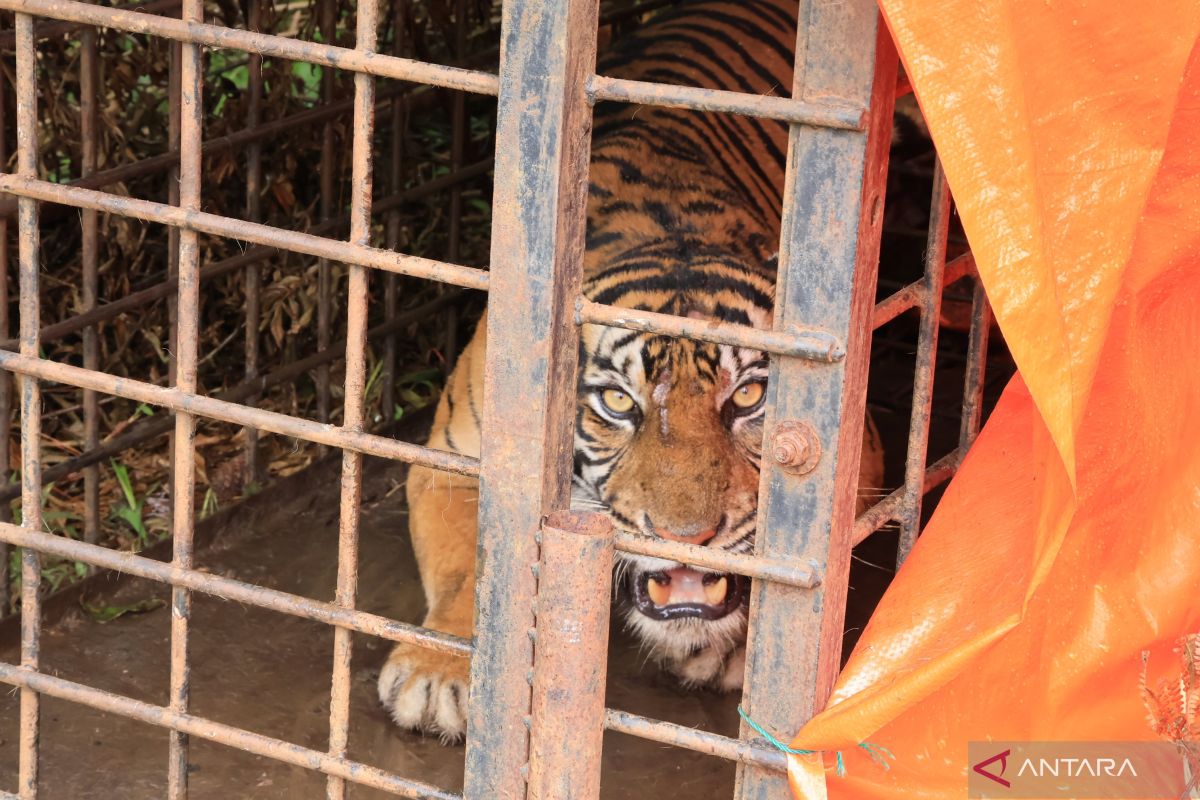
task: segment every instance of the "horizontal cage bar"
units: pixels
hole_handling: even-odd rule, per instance
[[[790,564],[785,561],[748,554],[742,554],[679,542],[657,539],[625,531],[616,531],[615,536],[616,549],[623,552],[666,559],[701,567],[722,570],[749,577],[772,581],[802,588],[812,588],[820,584],[820,578],[810,566]]]
[[[485,291],[489,283],[489,274],[482,270],[330,239],[198,211],[191,211],[165,204],[5,174],[0,176],[0,190],[19,196],[101,211],[299,253]]]
[[[203,592],[224,599],[351,630],[396,642],[404,642],[449,655],[469,657],[473,651],[470,642],[459,637],[392,620],[384,617],[188,568],[182,568],[134,554],[0,522],[0,541],[37,550],[42,553],[89,564],[146,579]]]
[[[35,22],[34,37],[37,43],[53,37],[71,34],[89,27],[87,24],[57,20],[39,23]],[[150,0],[150,2],[141,2],[127,3],[116,6],[122,10],[158,14],[172,12],[177,13],[183,0]],[[11,50],[15,44],[15,30],[0,30],[0,50]]]
[[[675,337],[686,338],[753,349],[777,355],[795,357],[818,362],[831,363],[841,360],[845,354],[845,347],[836,337],[822,331],[777,331],[757,329],[742,325],[683,317],[653,312],[622,308],[595,303],[580,297],[576,302],[576,324],[597,324]]]
[[[872,328],[878,329],[907,311],[917,307],[922,301],[924,294],[924,279],[909,284],[877,303],[872,316]],[[968,252],[947,263],[944,269],[943,289],[969,275],[975,274],[975,262],[972,254]]]
[[[41,694],[84,705],[103,712],[114,714],[229,746],[292,765],[317,771],[415,800],[461,800],[461,796],[418,781],[410,780],[363,763],[331,757],[327,754],[285,741],[188,714],[173,712],[169,709],[13,665],[0,663],[0,681],[18,687],[31,689]]]
[[[830,103],[817,103],[783,97],[754,95],[740,92],[656,83],[594,75],[588,82],[588,97],[594,103],[603,100],[704,111],[726,112],[771,119],[797,124],[855,131],[865,130],[866,112],[864,108]]]
[[[364,432],[360,432],[203,396],[33,357],[0,351],[0,368],[50,381],[58,382],[234,424],[248,426],[316,443],[473,477],[478,477],[478,460],[471,457],[412,444]]]
[[[854,523],[854,530],[852,544],[856,546],[890,521],[898,521],[897,517],[902,512],[905,487],[901,486],[883,499],[858,516]],[[959,447],[926,468],[923,481],[922,494],[927,493],[948,480],[955,474],[965,455],[965,450]]]
[[[782,752],[717,734],[663,721],[655,720],[634,714],[606,708],[605,727],[609,730],[741,763],[752,764],[774,771],[787,772],[786,758]]]
[[[174,424],[169,416],[163,415],[139,420],[121,433],[94,448],[44,469],[41,476],[42,485],[65,478],[93,464],[101,463],[113,456],[167,432]],[[214,399],[239,403],[283,382],[290,381],[311,370],[342,358],[344,354],[345,340],[340,340],[329,347],[265,373],[243,381],[214,395]],[[368,331],[368,338],[374,340],[389,335],[412,323],[423,319],[462,296],[458,289],[441,295],[431,301],[379,324]],[[20,495],[19,485],[0,486],[0,504]],[[44,328],[41,341],[46,341]],[[0,342],[0,349],[5,349],[4,343]]]
[[[115,29],[137,34],[147,34],[175,41],[225,49],[233,49],[265,56],[303,62],[375,76],[494,96],[498,93],[499,77],[489,73],[423,62],[404,58],[263,34],[132,11],[104,7],[68,0],[0,0],[0,10],[22,12],[55,19]]]

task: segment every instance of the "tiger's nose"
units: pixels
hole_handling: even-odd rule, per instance
[[[658,527],[651,520],[647,514],[645,520],[648,529],[655,535],[668,540],[698,545],[703,545],[716,536],[716,528],[708,528],[702,524],[669,528]]]

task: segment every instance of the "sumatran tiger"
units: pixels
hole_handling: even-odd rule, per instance
[[[583,293],[597,303],[765,328],[771,327],[787,131],[784,124],[749,117],[601,103],[594,117]],[[582,330],[575,439],[573,507],[603,511],[619,528],[650,536],[749,554],[754,545],[768,359],[763,352],[587,324]],[[796,25],[796,0],[699,0],[663,13],[620,42],[599,64],[602,75],[784,97],[790,92]],[[624,555],[618,567],[618,605],[626,623],[658,662],[686,685],[732,690],[742,687],[749,580],[652,558]],[[428,605],[425,626],[464,637],[472,636],[478,487],[473,480],[414,466],[407,481],[411,534]],[[465,733],[468,661],[403,644],[396,646],[378,677],[379,698],[397,724],[455,740]],[[477,457],[480,451],[486,325],[482,321],[451,375],[438,407],[428,446]],[[882,465],[874,429],[867,420],[860,486],[878,486]]]

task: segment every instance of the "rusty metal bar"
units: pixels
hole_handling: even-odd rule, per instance
[[[199,210],[201,204],[203,104],[203,65],[201,49],[193,43],[181,44],[179,206],[183,212]],[[182,229],[179,235],[177,307],[177,321],[173,360],[175,367],[173,386],[180,393],[195,394],[198,386],[198,357],[200,298],[199,264],[200,260],[199,235],[195,229]],[[172,509],[172,566],[190,570],[194,557],[195,489],[195,450],[196,416],[177,409],[173,442]],[[169,709],[176,714],[187,714],[190,694],[190,641],[191,596],[186,587],[172,586]],[[186,800],[188,793],[188,742],[186,733],[173,729],[169,735],[167,796],[172,800]],[[184,0],[181,12],[184,22],[202,24],[204,17],[203,0]]]
[[[781,583],[801,588],[812,588],[820,584],[820,578],[810,566],[749,554],[734,553],[722,550],[646,536],[631,532],[618,530],[615,534],[616,547],[619,551],[663,559],[705,568],[718,570]]]
[[[99,132],[97,91],[100,81],[96,29],[88,27],[82,31],[80,61],[81,142],[82,154],[81,177],[88,177],[96,171]],[[83,210],[81,217],[82,232],[81,249],[82,274],[81,296],[84,313],[95,310],[97,304],[98,284],[98,214],[93,210]],[[98,540],[100,525],[99,466],[93,465],[86,469],[84,475],[84,541],[94,543]],[[97,394],[84,389],[82,400],[84,419],[84,448],[89,451],[99,446],[99,410]],[[95,326],[88,326],[83,332],[83,367],[94,370],[99,369],[99,345]]]
[[[646,311],[614,307],[591,302],[581,297],[576,302],[576,320],[578,324],[597,324],[755,349],[770,353],[829,363],[841,360],[845,355],[845,347],[839,338],[821,330],[806,330],[795,327],[791,330],[763,330],[737,324],[704,320]]]
[[[536,607],[536,639],[532,691],[528,800],[593,800],[599,797],[609,630],[614,548],[612,522],[598,513],[562,511],[549,514],[540,531],[539,588]]]
[[[374,78],[366,74],[355,74],[355,110],[353,115],[350,242],[364,248],[369,246],[371,233],[372,165],[372,145],[375,122]],[[368,307],[369,273],[363,265],[351,264],[348,281],[347,320],[343,414],[343,430],[363,432],[366,376],[366,342]],[[362,465],[362,454],[348,450],[343,453],[341,480],[336,599],[337,605],[354,609],[357,594]],[[351,678],[352,637],[350,630],[338,626],[335,630],[330,713],[329,756],[344,759],[348,742]],[[379,6],[377,2],[359,4],[357,11],[356,51],[371,55],[377,47]],[[345,782],[341,777],[329,776],[326,793],[329,800],[343,800],[346,792]]]
[[[770,771],[784,773],[787,769],[786,757],[782,752],[755,744],[749,741],[743,741],[667,722],[655,720],[627,712],[607,708],[605,718],[605,729],[612,731],[674,746],[744,764],[750,764]]]
[[[15,18],[16,40],[16,84],[17,174],[33,179],[38,173],[37,68],[32,16],[19,12]],[[40,306],[39,289],[40,249],[37,202],[25,198],[19,205],[18,232],[20,354],[33,359],[39,352]],[[21,408],[21,507],[23,528],[38,532],[42,525],[40,469],[41,403],[40,385],[31,375],[20,379]],[[41,560],[37,551],[23,547],[21,582],[21,667],[35,671],[39,668],[41,625]],[[18,786],[22,800],[37,800],[39,783],[40,698],[35,690],[23,686],[19,701]]]
[[[466,95],[456,91],[452,97],[451,128],[451,171],[461,169],[466,135]],[[447,260],[455,264],[460,261],[461,239],[462,194],[460,187],[456,186],[451,190],[450,200]],[[458,316],[455,309],[450,309],[446,316],[443,347],[445,374],[449,376],[457,359],[457,338]],[[466,57],[467,41],[467,0],[455,0],[454,11],[455,40],[454,45],[455,56],[460,62]]]
[[[43,344],[60,339],[85,329],[92,325],[109,320],[147,304],[171,296],[177,289],[177,279],[169,278],[163,282],[98,307],[93,311],[83,313],[42,328],[39,339]],[[491,168],[492,160],[487,159],[465,168],[457,174],[450,174],[381,199],[374,203],[376,211],[390,210],[398,207],[404,202],[443,190],[453,182],[469,179],[485,173]],[[212,280],[269,257],[277,250],[273,247],[255,246],[246,252],[202,267],[199,275],[202,281]],[[323,235],[333,233],[348,223],[350,217],[346,215],[313,226],[306,232],[313,235]],[[19,346],[19,339],[2,339],[0,349],[13,349]]]
[[[901,510],[906,488],[902,486],[864,512],[855,520],[852,542],[854,547],[891,521],[897,521]],[[921,491],[926,494],[952,477],[957,471],[965,454],[965,449],[958,448],[925,469]]]
[[[206,157],[221,153],[228,153],[302,126],[316,124],[351,113],[353,106],[353,100],[336,102],[302,111],[268,122],[205,141],[201,152]],[[176,143],[172,143],[167,152],[97,172],[90,177],[77,179],[66,184],[77,188],[98,189],[117,183],[125,182],[163,171],[176,169],[180,155]],[[400,96],[408,97],[410,103],[433,98],[434,94],[418,94],[424,87],[402,84],[378,92],[377,100]],[[0,199],[0,216],[13,216],[16,212],[16,198],[4,197]],[[447,175],[429,182],[430,185],[439,185],[451,176]],[[43,213],[43,217],[50,218],[50,214]]]
[[[479,475],[479,463],[477,459],[451,452],[441,451],[371,434],[353,431],[274,412],[116,376],[94,372],[70,365],[0,350],[0,368],[20,374],[97,391],[242,426],[251,426],[278,434],[380,457],[401,461],[473,477]]]
[[[581,291],[591,122],[586,83],[596,64],[598,0],[509,0],[503,4],[491,252],[493,291],[489,298],[483,408],[485,441],[480,467],[479,536],[476,593],[476,655],[472,659],[466,747],[465,796],[472,800],[525,798],[528,733],[522,723],[530,709],[531,695],[526,675],[532,664],[532,642],[516,633],[533,624],[532,605],[536,590],[537,535],[543,515],[570,506],[579,332],[574,323],[572,303]]]
[[[249,381],[257,377],[259,369],[260,343],[259,329],[261,318],[261,264],[256,261],[246,265],[244,273],[245,297],[245,379]],[[260,143],[253,142],[248,145],[246,153],[246,220],[253,222],[262,222],[261,196],[262,190],[262,148]],[[247,66],[248,75],[246,128],[255,129],[260,123],[260,110],[263,90],[262,57],[256,54],[250,54]],[[257,485],[260,472],[258,453],[259,434],[255,428],[245,428],[245,436],[243,485],[247,489]],[[253,33],[261,30],[262,0],[248,0],[246,9],[248,26]],[[259,396],[247,397],[247,405],[258,405]]]
[[[487,95],[497,95],[498,77],[489,73],[435,64],[300,40],[118,9],[108,8],[70,0],[0,0],[0,10],[15,11],[140,34],[147,34],[194,45],[256,53],[265,57],[304,62],[378,77],[411,82]]]
[[[479,290],[487,290],[490,276],[487,271],[330,239],[305,233],[285,230],[199,211],[41,181],[21,176],[0,175],[0,190],[24,197],[62,203],[82,208],[88,208],[172,226],[185,230],[211,234],[318,257],[322,257]]]
[[[768,443],[790,423],[810,424],[820,445],[821,458],[807,475],[792,475],[773,459],[762,460],[756,554],[798,563],[811,563],[822,583],[806,590],[767,581],[752,582],[743,705],[749,714],[772,730],[795,731],[825,704],[840,666],[863,427],[870,341],[897,64],[890,37],[872,0],[831,3],[807,0],[801,4],[793,98],[838,98],[839,104],[870,109],[865,132],[794,125],[790,127],[775,315],[775,326],[803,324],[831,333],[845,343],[845,359],[819,367],[797,359],[773,357],[768,382],[766,433]],[[773,800],[791,797],[786,781],[776,772],[749,764],[738,764],[737,800]],[[743,722],[739,738],[753,735]]]
[[[896,563],[898,569],[907,557],[916,540],[920,527],[921,505],[924,494],[923,483],[926,466],[934,376],[936,366],[947,237],[951,205],[950,192],[939,160],[935,166],[928,233],[925,257],[925,270],[920,300],[920,317],[904,483],[904,497],[899,515],[900,533]]]
[[[333,218],[335,187],[335,137],[331,120],[326,119],[323,126],[320,168],[320,216],[323,223]],[[318,262],[317,311],[317,349],[327,349],[332,336],[332,296],[333,290],[332,267],[328,258],[320,258]],[[331,413],[331,397],[329,365],[321,365],[317,371],[316,381],[317,415],[320,422],[329,422]],[[319,29],[323,40],[327,43],[336,42],[337,8],[334,0],[318,0]],[[335,77],[332,70],[324,69],[322,75],[322,99],[327,105],[333,102]]]
[[[469,656],[473,649],[469,640],[369,613],[228,578],[199,570],[180,567],[128,552],[115,550],[7,523],[0,523],[0,539],[18,546],[31,548],[52,556],[79,561],[117,572],[197,591],[227,600],[325,624],[339,626],[395,642],[408,643],[447,655]]]
[[[960,450],[965,451],[972,445],[980,430],[988,344],[991,322],[991,312],[989,302],[982,281],[976,278],[973,291],[972,314],[967,352],[967,364],[964,377],[964,397],[960,427]]]
[[[733,113],[782,121],[801,125],[855,131],[864,131],[866,112],[864,107],[848,103],[800,100],[783,97],[753,95],[740,92],[661,84],[595,75],[588,81],[588,94],[590,102],[611,101],[704,111]]]
[[[35,25],[34,36],[36,41],[43,41],[56,36],[68,35],[92,27],[85,23],[50,21]],[[151,0],[151,2],[125,4],[120,6],[121,10],[134,11],[142,13],[175,13],[183,0]],[[15,44],[15,32],[11,30],[2,30],[0,34],[0,50],[7,50],[13,48]]]
[[[904,287],[876,304],[872,319],[872,329],[876,330],[909,310],[918,306],[921,302],[925,280],[923,278]],[[954,259],[946,264],[942,284],[944,288],[967,276],[975,274],[975,265],[973,255],[969,252]]]
[[[392,194],[399,194],[403,188],[404,141],[408,118],[404,99],[397,97],[392,100],[390,109],[391,115],[389,181],[389,187]],[[385,338],[381,382],[381,413],[385,420],[390,420],[395,413],[395,395],[397,352],[397,338],[394,333]],[[395,56],[403,56],[405,44],[405,23],[408,17],[408,0],[393,0],[393,48]],[[395,252],[400,247],[401,217],[398,207],[386,213],[386,248]],[[398,279],[390,274],[385,276],[384,299],[384,313],[387,318],[395,317],[398,298]]]
[[[24,691],[34,691],[91,708],[233,747],[250,753],[392,793],[399,796],[421,800],[462,800],[460,796],[423,783],[398,776],[359,762],[335,758],[315,750],[192,715],[176,712],[166,707],[156,706],[77,683],[8,664],[0,664],[0,681],[19,687]]]
[[[169,48],[168,98],[169,108],[168,131],[168,148],[179,156],[168,170],[168,205],[175,208],[180,203],[180,164],[183,159],[181,148],[182,80],[182,44],[172,41]],[[181,230],[174,225],[167,229],[168,247],[167,279],[175,284],[175,290],[167,299],[169,342],[168,352],[175,353],[178,348],[178,273]],[[173,519],[174,509],[175,463],[176,437],[173,428],[168,435],[167,451],[169,455],[168,480],[167,515]],[[174,385],[177,365],[173,357],[168,360],[167,369],[168,381]]]
[[[110,457],[168,432],[173,426],[173,420],[165,415],[149,419],[143,419],[118,436],[93,449],[43,470],[41,478],[44,485],[67,477],[91,464],[101,463]],[[343,339],[333,343],[329,348],[280,367],[251,381],[245,381],[215,395],[215,399],[233,403],[261,393],[269,388],[292,380],[321,364],[337,360],[344,355],[345,343]],[[444,294],[416,308],[388,319],[368,331],[368,339],[373,340],[391,333],[428,316],[457,299],[456,295]],[[5,486],[0,489],[0,504],[20,495],[20,486]],[[0,369],[0,376],[9,377],[9,372]]]
[[[6,372],[0,374],[0,481],[6,486],[10,484],[11,468],[10,458],[12,434],[13,376]],[[8,339],[11,330],[9,284],[9,222],[7,218],[0,218],[0,336]],[[7,104],[8,76],[0,69],[0,171],[8,162],[7,135],[8,131]],[[10,562],[8,545],[3,543],[0,547],[0,615],[6,615],[12,603],[10,592]],[[7,522],[12,520],[11,507],[7,500],[0,504],[0,521]],[[20,347],[19,339],[12,342],[12,347]]]

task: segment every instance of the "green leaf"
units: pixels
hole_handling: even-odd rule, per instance
[[[145,613],[159,609],[166,605],[164,600],[157,598],[152,598],[125,605],[107,605],[100,603],[90,604],[81,597],[80,605],[83,610],[90,618],[99,623],[104,624],[128,614],[136,614]]]

